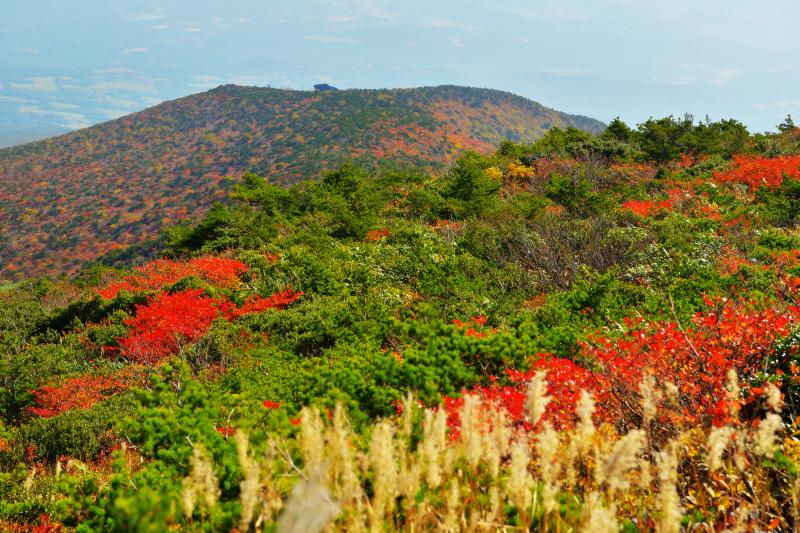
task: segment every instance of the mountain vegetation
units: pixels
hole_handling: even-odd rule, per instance
[[[106,123],[41,142],[0,150],[0,279],[15,280],[27,275],[73,273],[86,261],[147,242],[164,227],[182,220],[197,220],[217,201],[224,201],[231,186],[246,172],[255,172],[282,186],[319,176],[322,170],[351,161],[374,170],[378,165],[424,169],[441,169],[467,150],[490,154],[504,138],[529,143],[554,127],[574,127],[597,133],[604,125],[596,120],[560,113],[524,98],[498,91],[450,86],[400,90],[294,91],[229,85],[174,101]]]
[[[0,290],[0,521],[9,531],[310,531],[329,530],[790,531],[800,527],[800,144],[800,129],[784,128],[777,134],[751,135],[738,121],[696,122],[688,117],[650,120],[634,129],[615,119],[602,134],[553,128],[535,142],[505,142],[491,155],[468,151],[442,173],[342,165],[286,189],[255,173],[246,173],[200,221],[170,227],[161,253],[122,270],[94,263],[69,279],[26,279]]]

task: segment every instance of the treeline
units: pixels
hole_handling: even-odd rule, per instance
[[[734,154],[747,153],[757,153],[770,157],[796,153],[800,145],[797,130],[790,115],[778,126],[776,133],[751,134],[742,122],[732,119],[712,121],[707,117],[702,121],[696,121],[692,115],[687,114],[678,118],[671,116],[658,119],[650,119],[633,128],[620,119],[616,117],[600,135],[594,135],[573,128],[552,130],[542,139],[529,146],[516,146],[511,142],[500,147],[501,152],[529,157],[554,157],[573,158],[605,162],[618,161],[635,161],[659,164],[677,160],[684,157],[718,156],[729,160]]]

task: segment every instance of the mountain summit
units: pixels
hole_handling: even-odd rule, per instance
[[[323,171],[350,160],[365,166],[410,165],[435,170],[467,150],[489,153],[505,139],[521,142],[532,141],[554,127],[573,127],[593,132],[601,131],[605,124],[587,117],[564,114],[522,97],[495,90],[451,86],[382,90],[296,91],[229,85],[175,100],[112,121],[47,140],[0,150],[0,279],[43,274],[70,273],[87,260],[152,238],[162,227],[183,219],[194,219],[225,196],[230,180],[250,171],[269,177],[274,183],[289,184],[317,176]]]

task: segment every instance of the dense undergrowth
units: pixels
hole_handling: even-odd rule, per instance
[[[145,259],[126,272],[95,266],[73,279],[27,281],[0,292],[0,518],[5,529],[104,531],[387,529],[612,531],[621,530],[793,530],[800,514],[798,344],[800,273],[800,148],[798,131],[785,125],[781,134],[751,137],[736,121],[697,124],[665,118],[631,130],[616,120],[602,136],[555,130],[533,145],[504,144],[490,158],[468,153],[441,176],[389,171],[374,175],[349,165],[287,190],[250,173],[232,192],[232,207],[217,206],[197,225],[171,229],[165,257]]]

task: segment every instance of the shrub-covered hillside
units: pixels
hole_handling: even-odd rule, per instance
[[[73,274],[83,263],[113,251],[119,252],[152,239],[161,229],[179,221],[197,221],[215,201],[225,200],[232,181],[252,170],[282,185],[320,176],[320,172],[351,160],[372,169],[378,164],[438,169],[468,149],[490,154],[503,139],[531,142],[553,127],[574,127],[598,133],[605,125],[593,119],[561,113],[521,97],[494,90],[450,86],[391,90],[353,90],[330,92],[294,91],[229,85],[173,101],[96,126],[37,143],[0,150],[0,279],[18,280],[27,275]]]
[[[215,207],[197,224],[171,228],[161,257],[143,258],[128,270],[89,266],[71,281],[28,280],[0,291],[0,521],[9,530],[145,531],[498,530],[600,531],[793,530],[798,528],[800,478],[798,326],[800,322],[800,132],[786,124],[779,135],[750,136],[737,122],[703,123],[667,118],[631,129],[617,120],[599,137],[572,130],[553,130],[533,144],[504,143],[494,155],[465,154],[443,175],[344,166],[286,190],[249,173],[231,191],[230,203]]]

